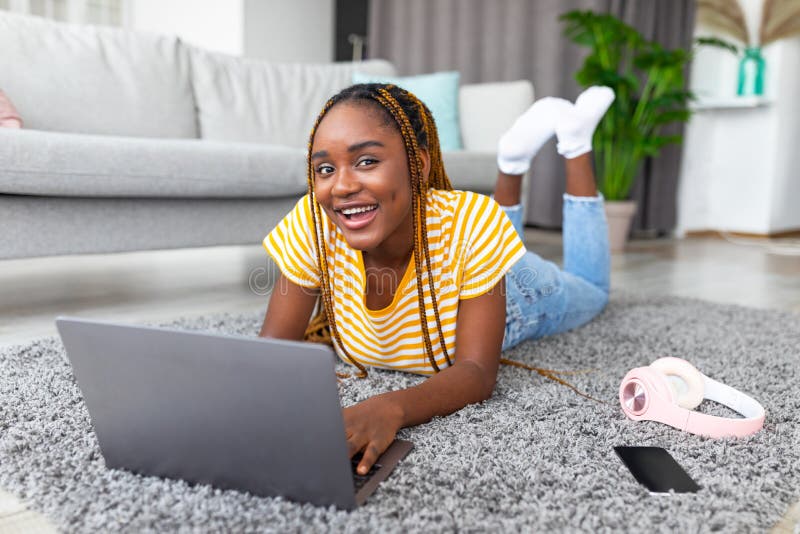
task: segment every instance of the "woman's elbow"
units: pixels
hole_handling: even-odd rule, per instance
[[[496,381],[496,377],[492,379],[488,385],[486,392],[485,399],[483,400],[488,400],[493,394],[495,389]]]
[[[473,361],[466,361],[460,364],[466,372],[469,368],[469,377],[462,377],[462,380],[468,378],[464,385],[470,384],[465,392],[467,404],[482,402],[489,399],[492,395],[495,387],[497,375],[497,370],[488,369],[480,363]]]
[[[494,391],[496,383],[497,373],[481,372],[481,385],[479,393],[479,402],[487,401],[492,395]]]

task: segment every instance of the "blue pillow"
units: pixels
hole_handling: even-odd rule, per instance
[[[415,95],[428,106],[434,118],[439,136],[440,146],[443,151],[461,149],[462,145],[460,136],[458,106],[459,82],[460,74],[456,71],[452,71],[405,77],[394,77],[380,76],[357,72],[353,74],[353,83],[391,83],[409,91]]]

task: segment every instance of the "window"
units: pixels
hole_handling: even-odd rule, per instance
[[[19,13],[35,15],[61,21],[90,24],[122,26],[124,22],[124,0],[0,0],[0,9],[4,9]]]

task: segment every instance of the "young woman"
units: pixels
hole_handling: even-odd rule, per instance
[[[429,110],[414,95],[392,85],[364,84],[347,88],[327,101],[312,130],[308,147],[308,193],[264,240],[264,246],[281,270],[259,335],[284,339],[330,341],[339,356],[366,376],[366,365],[432,375],[428,380],[408,389],[385,393],[343,409],[350,456],[364,451],[357,471],[365,474],[402,427],[420,424],[491,397],[502,351],[522,341],[564,331],[587,322],[604,308],[608,296],[609,254],[602,196],[597,195],[589,153],[594,129],[613,98],[610,88],[591,87],[574,103],[549,97],[538,101],[502,137],[498,150],[499,175],[494,200],[471,192],[453,191],[443,166],[436,128]],[[566,157],[566,191],[564,203],[564,271],[523,248],[520,197],[521,181],[534,154],[556,132],[559,152]],[[319,300],[319,313],[308,323]]]

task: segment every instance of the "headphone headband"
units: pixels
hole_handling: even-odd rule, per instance
[[[652,366],[635,368],[628,372],[620,385],[619,398],[624,414],[634,420],[651,420],[664,423],[684,431],[713,438],[718,438],[731,436],[740,437],[756,433],[762,428],[765,417],[764,407],[751,397],[731,387],[705,376],[684,360],[673,358],[657,360]],[[708,399],[722,404],[743,415],[744,419],[713,416],[682,407],[679,403],[688,396]],[[693,390],[678,392],[670,382],[670,377],[675,377],[685,382],[702,383],[702,391],[698,392]],[[658,363],[664,360],[670,360],[664,363],[672,365],[680,361],[680,374],[670,374],[663,371],[664,365]]]

